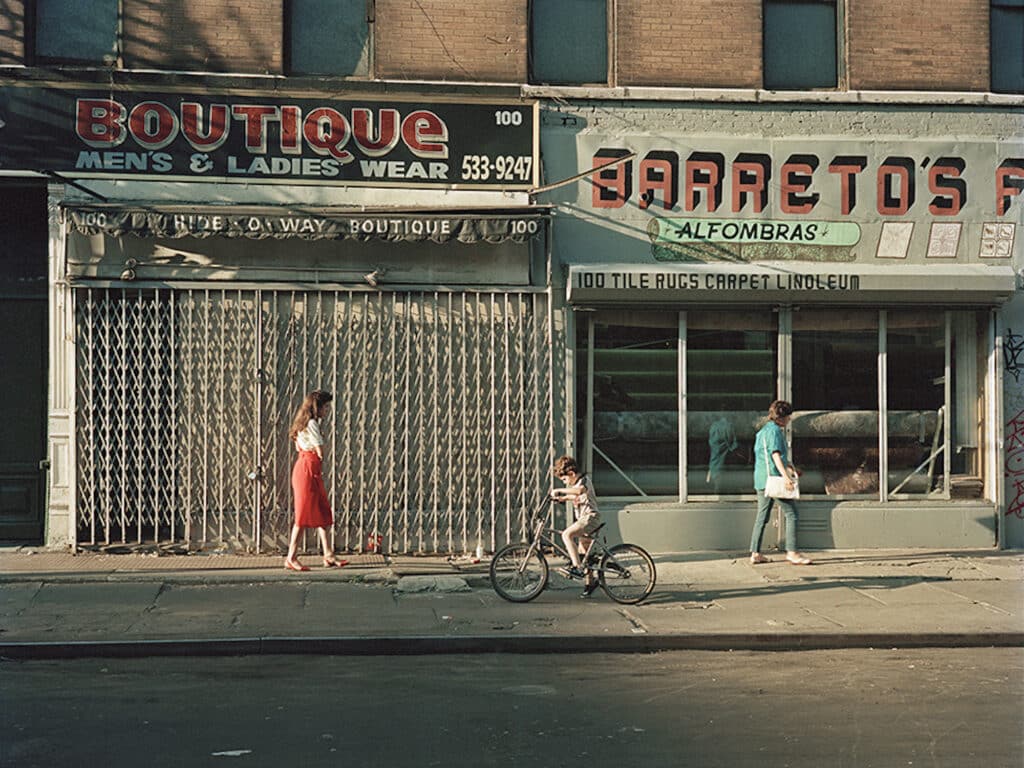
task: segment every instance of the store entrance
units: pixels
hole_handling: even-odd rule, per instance
[[[0,185],[0,349],[0,464],[0,540],[41,544],[43,535],[46,439],[47,347],[47,209],[45,185]]]

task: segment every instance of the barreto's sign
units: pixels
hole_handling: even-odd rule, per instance
[[[0,89],[0,170],[51,171],[77,177],[122,176],[219,181],[331,183],[335,184],[526,189],[536,184],[536,105],[532,103],[439,103],[428,101],[385,101],[180,94],[127,91],[92,92],[15,86]]]
[[[949,145],[904,146],[888,147],[879,142],[856,144],[834,149],[821,142],[776,142],[773,153],[751,152],[748,147],[731,153],[707,147],[682,152],[661,147],[642,150],[601,146],[590,155],[593,168],[608,166],[594,174],[590,205],[596,209],[612,210],[634,205],[641,210],[764,215],[768,211],[809,218],[820,216],[823,211],[837,217],[904,216],[921,207],[935,217],[956,217],[980,199],[988,215],[1004,216],[1015,199],[1024,192],[1024,157],[1011,155],[1022,147],[1005,144],[1006,156],[973,157]],[[614,165],[608,163],[638,153],[639,161],[627,160]]]

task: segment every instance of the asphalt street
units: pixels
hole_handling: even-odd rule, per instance
[[[0,661],[0,767],[47,768],[63,765],[102,765],[111,768],[201,768],[205,766],[354,766],[402,768],[505,766],[651,766],[659,768],[853,768],[924,766],[931,768],[1020,768],[1024,759],[1021,736],[1024,705],[1024,653],[1019,649],[881,649],[769,653],[688,651],[650,654],[490,654],[387,657],[291,656]]]

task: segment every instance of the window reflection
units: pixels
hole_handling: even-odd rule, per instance
[[[795,465],[802,470],[801,492],[835,495],[877,493],[879,489],[878,418],[878,311],[801,310],[793,312],[792,353],[792,401],[797,414],[793,421],[793,456]]]
[[[795,405],[792,433],[794,463],[803,471],[801,490],[804,495],[881,498],[880,418],[885,418],[885,494],[894,498],[980,498],[985,492],[985,394],[988,318],[984,311],[949,311],[924,308],[879,309],[769,308],[748,310],[606,311],[584,315],[577,327],[577,433],[581,438],[578,455],[590,458],[599,493],[606,496],[678,496],[681,465],[685,468],[687,496],[701,499],[751,494],[753,437],[772,399],[783,396]],[[685,411],[685,445],[680,457],[679,407]],[[685,382],[679,382],[679,343],[685,348]],[[879,334],[884,316],[884,370]],[[593,376],[587,376],[591,337]],[[880,392],[879,370],[885,371],[884,392]]]
[[[593,478],[597,492],[605,496],[667,495],[678,494],[678,314],[669,313],[637,313],[607,314],[595,322],[594,333],[593,414]],[[585,357],[581,362],[581,370],[587,370]]]
[[[693,311],[687,313],[686,369],[687,373],[687,427],[688,491],[690,495],[712,494],[717,495],[752,493],[752,446],[757,427],[775,393],[777,361],[777,314],[764,310],[755,312],[721,311]]]
[[[896,495],[924,495],[943,490],[944,459],[945,347],[945,313],[923,310],[913,311],[892,311],[887,314],[887,448],[889,493]]]

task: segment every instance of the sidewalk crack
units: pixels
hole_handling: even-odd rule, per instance
[[[845,629],[846,625],[838,621],[805,606],[801,606],[801,609],[807,613],[824,620],[841,628]]]
[[[981,600],[977,600],[948,589],[944,589],[933,583],[927,582],[927,585],[946,594],[954,596],[991,612],[1008,616],[1014,616],[1013,613]]]
[[[876,602],[884,606],[888,607],[888,603],[876,596],[862,589],[855,587],[848,587],[857,594]]]
[[[168,587],[167,583],[161,583],[160,587],[150,603],[143,611],[144,614],[152,612],[157,608],[157,604],[160,598]]]
[[[644,623],[637,617],[630,613],[627,609],[620,608],[616,611],[627,620],[627,622],[632,625],[631,630],[633,634],[648,634],[648,629]]]

